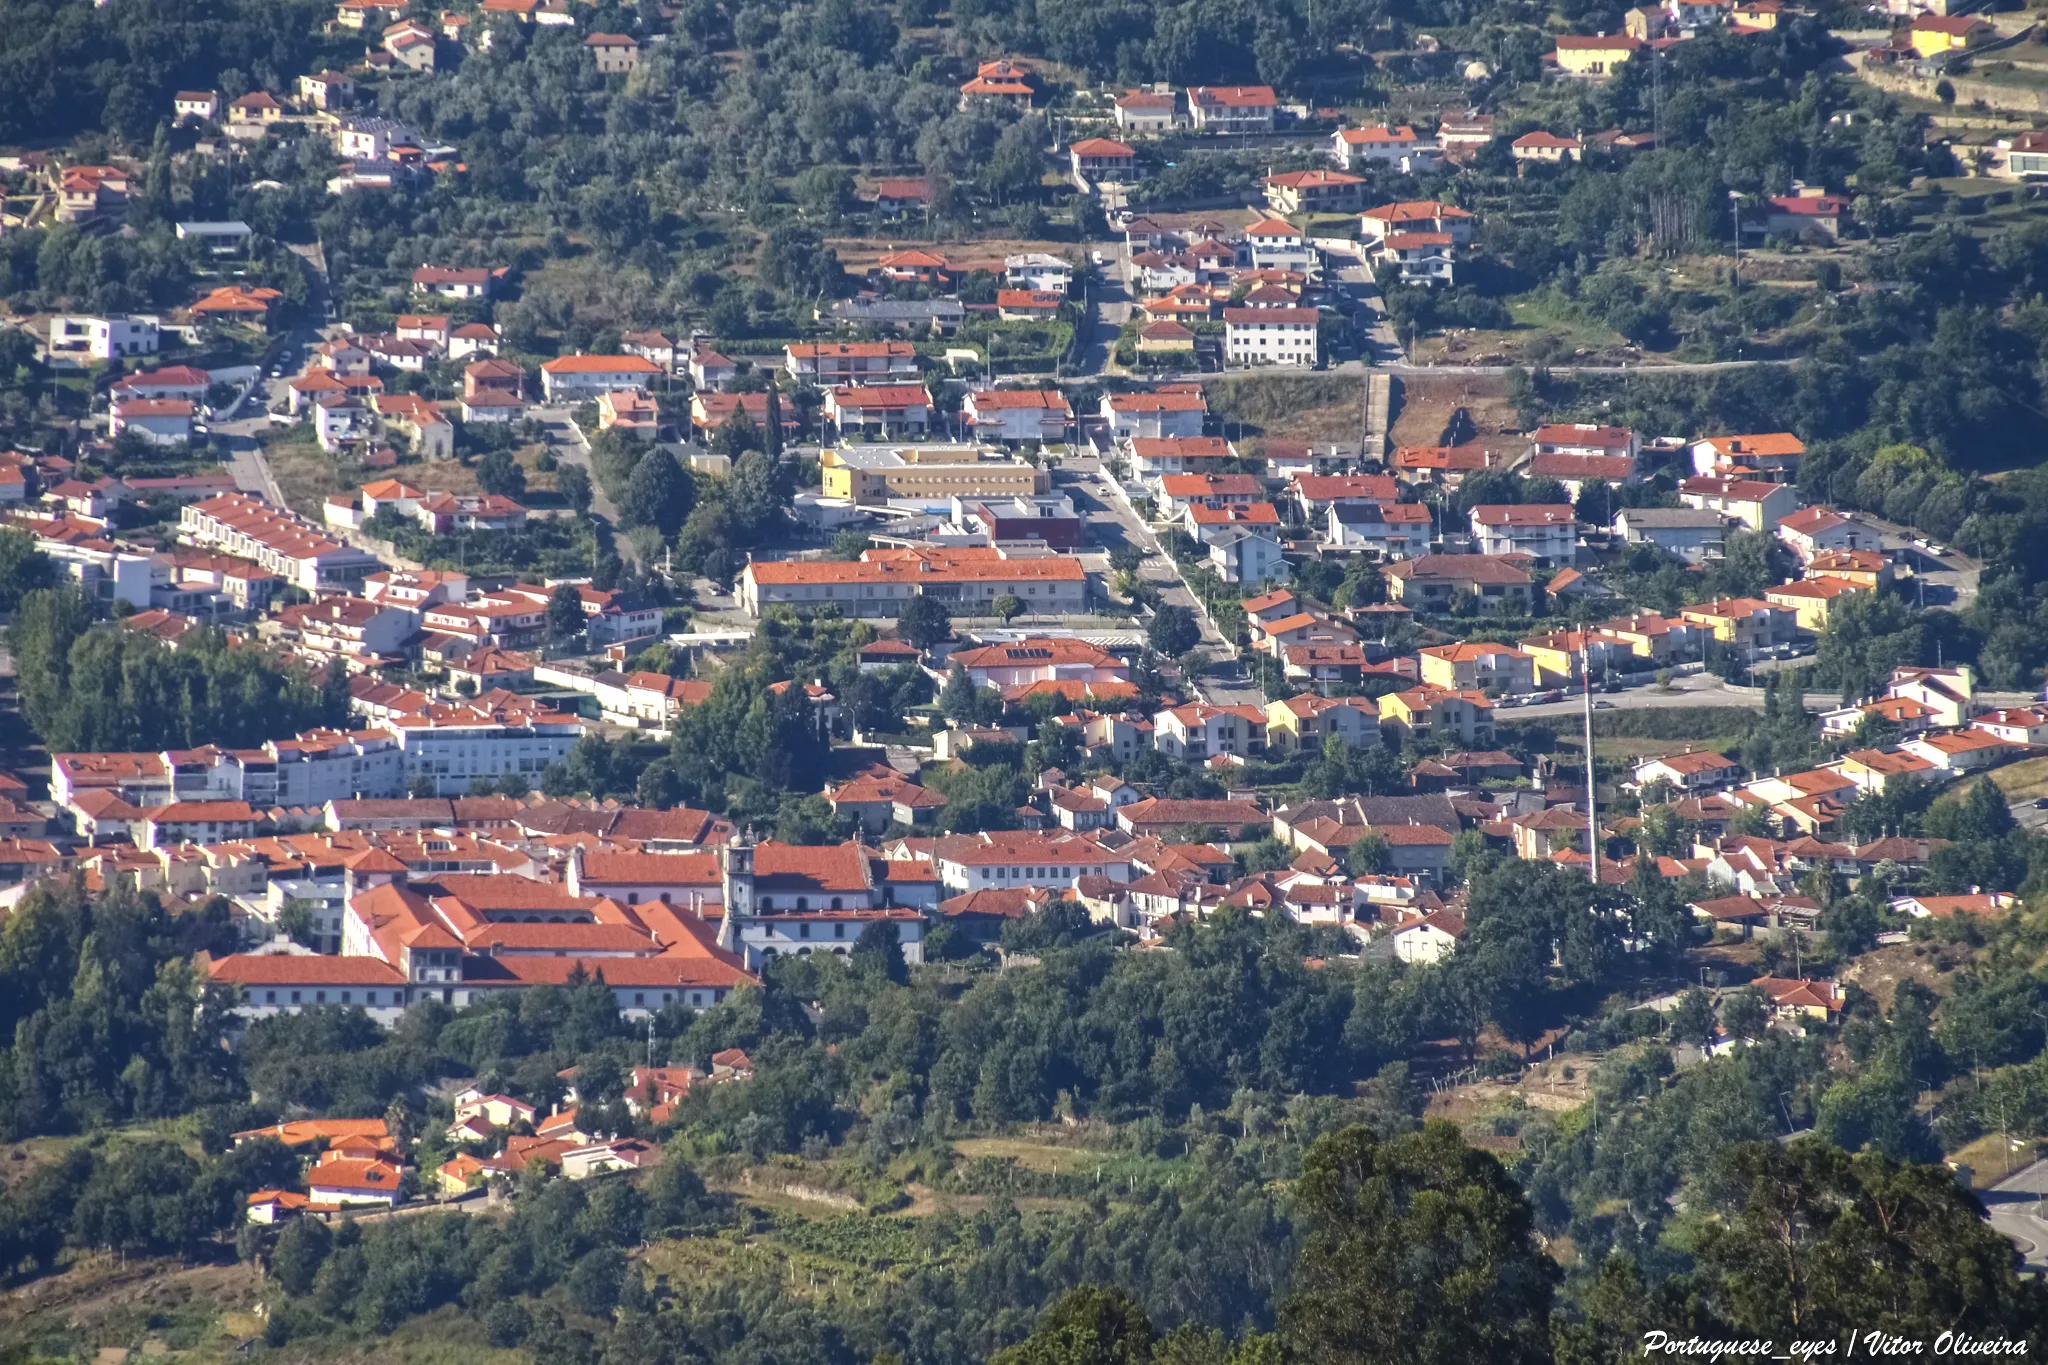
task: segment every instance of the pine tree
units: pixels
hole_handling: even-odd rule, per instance
[[[782,453],[782,423],[778,384],[775,376],[771,371],[766,400],[764,442],[764,451],[772,460],[779,461]]]

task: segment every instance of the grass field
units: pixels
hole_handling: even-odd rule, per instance
[[[1116,1159],[1110,1153],[1023,1139],[999,1138],[956,1139],[952,1148],[964,1159],[992,1158],[1011,1161],[1028,1170],[1052,1173],[1087,1173],[1107,1166]]]
[[[2048,757],[2024,760],[1995,769],[1987,776],[2010,801],[2023,801],[2048,796]]]
[[[1206,385],[1210,410],[1228,422],[1244,426],[1244,435],[1261,435],[1320,441],[1358,441],[1364,417],[1362,380],[1336,375],[1262,375],[1219,379]]]
[[[320,521],[326,496],[347,491],[331,460],[318,446],[309,426],[284,429],[265,442],[265,452],[280,491],[291,509],[316,521]]]

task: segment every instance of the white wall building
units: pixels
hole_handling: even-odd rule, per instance
[[[1317,361],[1317,328],[1320,314],[1313,308],[1225,308],[1226,358],[1229,364],[1252,366],[1283,366],[1311,368]]]

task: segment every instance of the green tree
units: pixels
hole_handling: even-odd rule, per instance
[[[1669,1028],[1672,1037],[1681,1042],[1703,1045],[1711,1040],[1715,1026],[1714,1002],[1703,989],[1693,987],[1684,992],[1670,1016]]]
[[[783,445],[783,422],[778,377],[771,370],[766,398],[766,407],[763,428],[764,452],[772,461],[780,462]]]
[[[1392,867],[1392,849],[1384,837],[1374,833],[1369,833],[1352,844],[1346,852],[1346,867],[1353,878],[1383,874]]]
[[[620,507],[622,520],[629,526],[653,526],[666,538],[675,536],[681,529],[696,503],[696,491],[693,477],[667,450],[655,449],[647,453],[635,466],[627,483],[627,494]]]
[[[1140,1304],[1120,1288],[1085,1285],[1070,1290],[1049,1308],[1030,1338],[995,1355],[992,1365],[1144,1365],[1152,1360],[1156,1332]]]
[[[1305,1156],[1295,1196],[1310,1226],[1298,1260],[1294,1290],[1280,1307],[1281,1330],[1308,1359],[1341,1364],[1402,1360],[1424,1365],[1534,1365],[1548,1359],[1550,1302],[1560,1271],[1536,1244],[1534,1217],[1525,1195],[1491,1155],[1468,1146],[1453,1125],[1435,1120],[1419,1131],[1383,1142],[1365,1127],[1346,1128],[1318,1139]]]
[[[1176,658],[1199,645],[1201,638],[1199,624],[1190,608],[1167,603],[1156,610],[1147,630],[1147,642],[1152,649],[1163,655]]]
[[[1761,992],[1754,989],[1742,989],[1723,998],[1721,1010],[1721,1024],[1732,1036],[1752,1040],[1762,1038],[1768,1026],[1769,1016]]]
[[[0,612],[12,612],[18,608],[26,594],[54,586],[59,579],[55,564],[41,548],[35,537],[10,527],[0,527]]]
[[[593,494],[590,478],[586,469],[579,465],[562,464],[555,472],[556,489],[565,504],[580,514],[587,512],[591,506]]]
[[[477,462],[476,471],[479,486],[487,493],[517,499],[526,493],[526,472],[507,449],[497,449],[487,453]]]
[[[550,594],[546,609],[546,623],[550,639],[557,642],[571,638],[585,628],[585,619],[580,591],[577,585],[570,583],[557,584]]]
[[[305,947],[318,950],[319,944],[315,924],[316,904],[302,898],[289,898],[279,911],[278,927],[291,941]]]
[[[974,720],[981,710],[980,689],[973,682],[961,664],[955,661],[938,699],[940,710],[947,718],[965,722]]]
[[[920,594],[909,601],[900,613],[897,624],[898,635],[922,651],[930,650],[950,637],[952,630],[950,615],[943,603],[932,597]]]
[[[1013,594],[1002,594],[994,599],[990,607],[991,612],[1006,623],[1010,622],[1023,613],[1024,607],[1023,601]]]
[[[310,1292],[319,1270],[331,1250],[332,1235],[326,1224],[312,1219],[296,1219],[289,1223],[279,1237],[271,1257],[271,1272],[285,1292],[294,1297],[302,1297]]]
[[[1804,1339],[1826,1340],[1874,1330],[1930,1341],[1947,1329],[1983,1336],[2037,1334],[2048,1317],[2048,1294],[2039,1282],[2018,1279],[2010,1241],[1985,1223],[1978,1201],[1942,1166],[1903,1164],[1874,1154],[1852,1155],[1810,1138],[1790,1143],[1753,1143],[1735,1149],[1720,1180],[1717,1216],[1702,1222],[1688,1289],[1710,1323],[1740,1333],[1782,1334],[1792,1328]]]

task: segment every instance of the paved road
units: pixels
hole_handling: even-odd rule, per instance
[[[1358,305],[1354,325],[1361,335],[1365,361],[1379,368],[1398,368],[1406,362],[1405,354],[1385,312],[1384,298],[1369,266],[1359,257],[1355,256],[1336,266],[1336,279]]]
[[[1263,691],[1248,679],[1234,644],[1223,637],[1199,597],[1188,587],[1176,562],[1161,549],[1159,542],[1113,479],[1099,468],[1093,471],[1075,470],[1079,480],[1061,485],[1081,510],[1090,540],[1111,549],[1129,544],[1147,552],[1140,570],[1141,578],[1158,589],[1163,603],[1187,607],[1194,613],[1201,631],[1202,646],[1212,660],[1210,669],[1194,683],[1202,698],[1216,704],[1264,704]]]
[[[1669,690],[1661,689],[1651,682],[1628,686],[1621,693],[1595,694],[1595,709],[1715,707],[1737,706],[1763,709],[1764,689],[1731,685],[1716,674],[1701,672],[1675,677]],[[1560,702],[1518,707],[1502,707],[1496,710],[1496,721],[1507,722],[1522,718],[1549,718],[1580,715],[1583,703],[1577,693]],[[1809,691],[1802,697],[1807,712],[1822,713],[1841,707],[1839,691]],[[1996,707],[2028,705],[2034,699],[2031,693],[1978,693],[1979,701]]]
[[[2048,1161],[2037,1161],[1980,1193],[1994,1229],[2011,1239],[2028,1268],[2037,1271],[2048,1270],[2048,1217],[2044,1217],[2043,1198],[2048,1195]]]
[[[258,494],[279,508],[286,505],[260,443],[261,435],[273,428],[267,409],[287,399],[289,382],[302,370],[304,358],[310,355],[310,348],[321,340],[320,332],[301,328],[290,335],[278,356],[285,374],[273,380],[267,373],[256,382],[256,389],[243,401],[237,420],[213,425],[214,434],[227,438],[228,464],[240,490]]]
[[[1082,324],[1087,330],[1079,370],[1079,377],[1101,376],[1111,370],[1115,346],[1121,329],[1132,316],[1133,295],[1129,285],[1129,254],[1127,241],[1119,240],[1111,253],[1105,253],[1105,263],[1089,293],[1090,304]]]
[[[315,346],[339,329],[332,326],[300,326],[287,335],[277,352],[273,366],[283,372],[273,379],[267,371],[256,382],[256,390],[243,401],[238,420],[213,425],[214,434],[227,438],[228,466],[240,490],[257,494],[281,509],[286,504],[260,443],[260,436],[272,428],[267,410],[289,398],[289,382],[303,372]],[[288,248],[305,262],[313,281],[311,300],[316,317],[324,314],[329,293],[323,250],[317,242],[311,245],[293,245]]]

